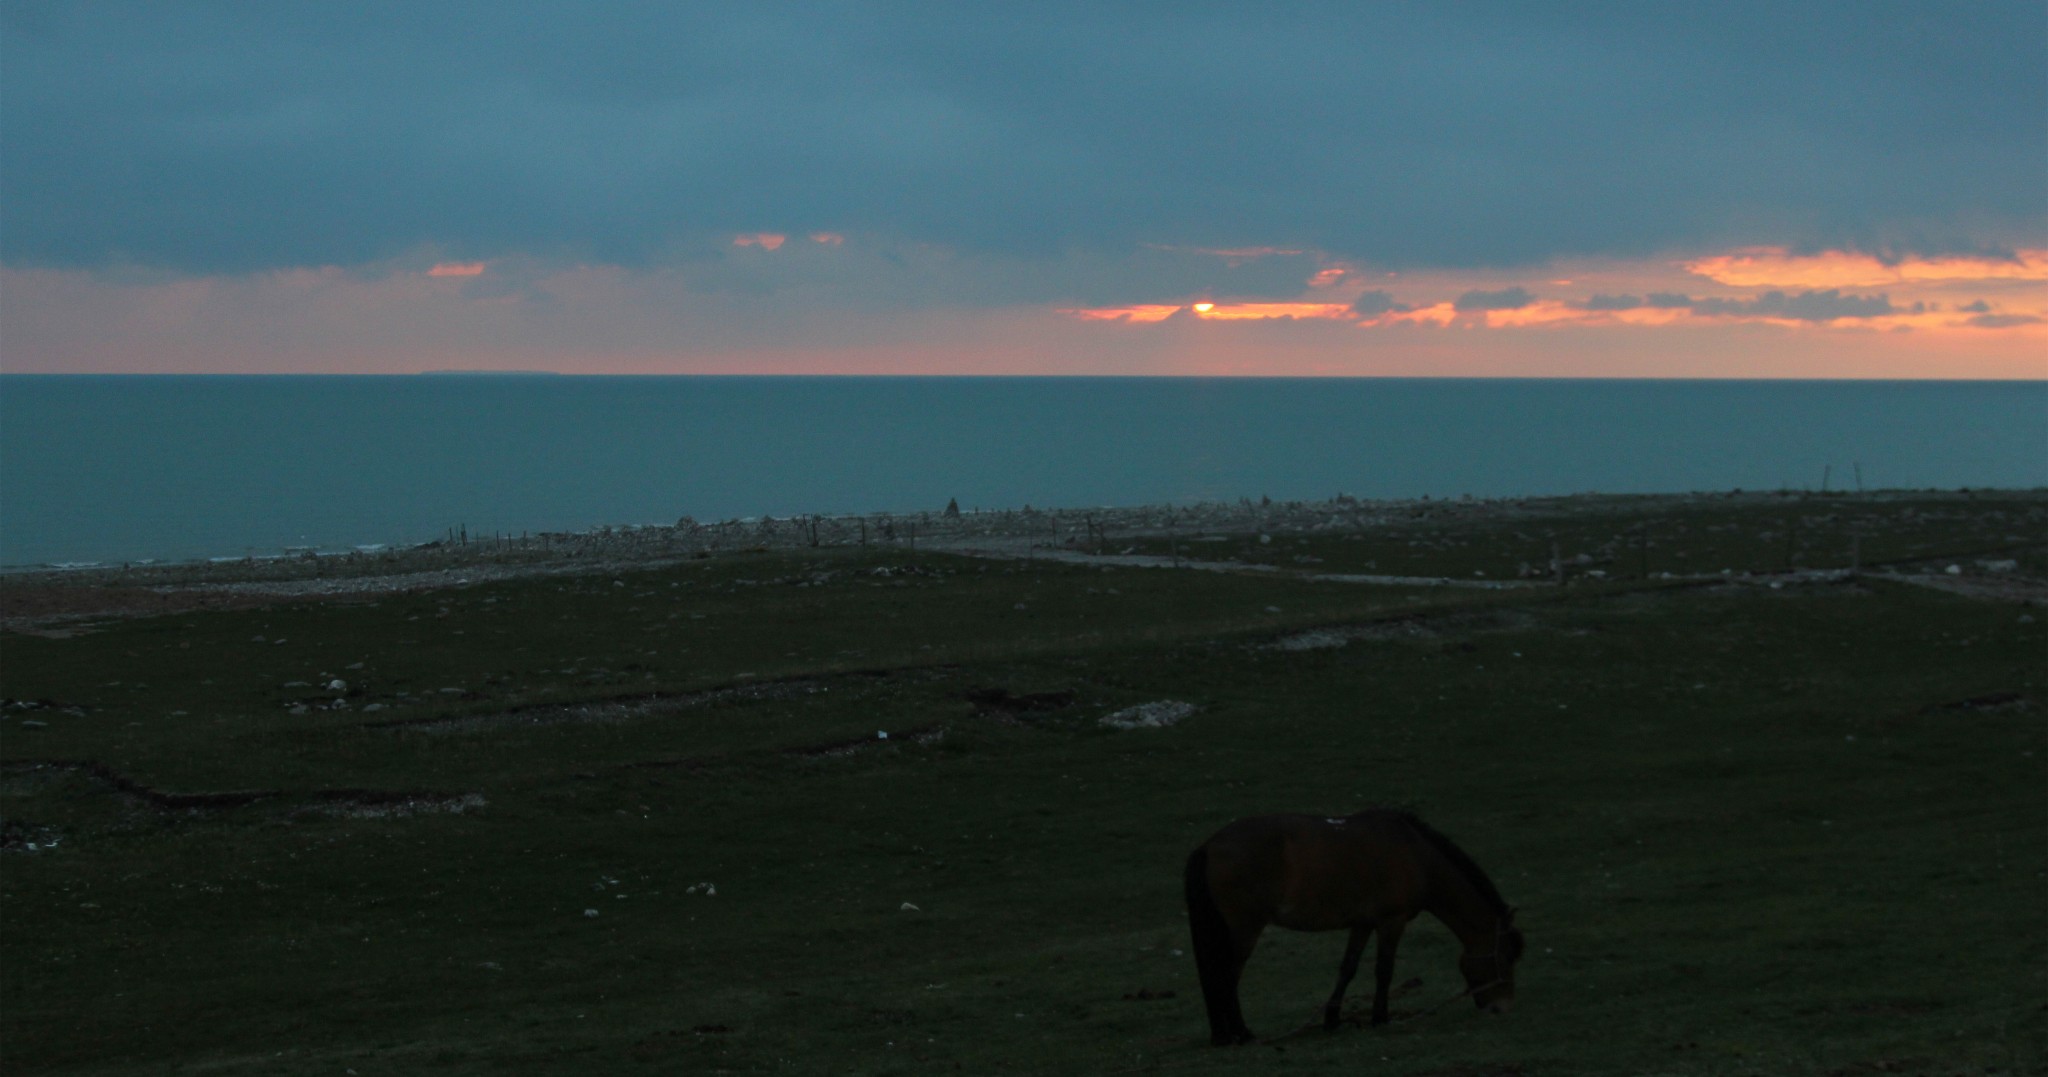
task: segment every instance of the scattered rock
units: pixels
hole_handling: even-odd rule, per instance
[[[1099,720],[1101,724],[1120,729],[1159,728],[1170,726],[1195,713],[1198,709],[1195,705],[1180,701],[1162,700],[1122,709],[1105,716]]]

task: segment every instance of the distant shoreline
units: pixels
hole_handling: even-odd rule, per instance
[[[1065,508],[972,509],[860,514],[760,516],[701,522],[685,516],[674,524],[619,524],[579,530],[473,535],[457,532],[449,538],[408,545],[370,544],[341,548],[287,547],[272,553],[171,560],[54,563],[0,566],[0,581],[177,587],[203,583],[273,583],[429,572],[468,566],[533,572],[592,565],[631,564],[745,550],[875,545],[934,550],[1002,550],[1014,552],[1155,536],[1362,529],[1399,523],[1557,516],[1588,512],[1649,512],[1702,504],[1868,503],[1907,499],[2048,498],[2048,488],[1980,488],[1892,489],[1861,492],[1791,490],[1629,494],[1585,493],[1544,497],[1472,498],[1274,500]]]

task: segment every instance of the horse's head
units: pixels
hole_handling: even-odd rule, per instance
[[[1513,909],[1509,909],[1499,921],[1493,934],[1491,948],[1484,950],[1469,946],[1458,962],[1467,983],[1467,988],[1479,1009],[1490,1014],[1504,1014],[1512,1007],[1514,1000],[1513,967],[1525,949],[1523,934],[1513,926]]]

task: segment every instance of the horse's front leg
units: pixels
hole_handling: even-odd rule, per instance
[[[1339,1025],[1342,1000],[1348,986],[1355,976],[1364,946],[1373,929],[1371,925],[1363,925],[1351,930],[1340,968],[1337,984],[1324,1009],[1324,1022],[1326,1030],[1333,1030]]]
[[[1391,980],[1395,963],[1396,951],[1406,922],[1398,920],[1389,920],[1380,925],[1375,969],[1376,979],[1371,1024],[1377,1026],[1387,1024],[1389,1019],[1388,1008]]]

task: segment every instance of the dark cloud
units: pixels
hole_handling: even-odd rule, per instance
[[[1986,301],[1980,299],[1964,305],[1959,306],[1955,309],[1963,312],[1976,313],[1989,313],[1992,309]]]
[[[1458,295],[1453,308],[1459,312],[1518,309],[1534,303],[1535,297],[1524,288],[1516,286],[1496,291],[1474,290]]]
[[[1868,296],[1845,295],[1836,289],[1789,294],[1779,291],[1769,291],[1752,299],[1710,298],[1694,301],[1692,312],[1703,315],[1724,315],[1778,317],[1810,321],[1825,321],[1841,318],[1866,318],[1892,313],[1895,309],[1886,295]]]
[[[1362,293],[1351,305],[1351,310],[1362,317],[1369,318],[1392,312],[1403,312],[1413,309],[1410,305],[1396,302],[1388,291],[1373,290]]]
[[[519,257],[641,265],[715,263],[733,232],[836,232],[985,259],[1060,264],[1078,252],[1120,257],[1148,243],[1217,248],[1278,244],[1396,267],[1514,265],[1573,255],[1629,256],[1740,243],[1931,252],[2048,243],[2039,161],[2048,157],[2048,54],[2039,47],[2048,17],[2036,0],[1941,6],[1896,0],[1788,4],[1724,0],[1709,20],[1684,5],[1606,4],[1287,7],[1046,4],[1015,8],[900,4],[735,5],[482,3],[76,5],[13,0],[0,6],[0,259],[13,266],[149,265],[194,272],[369,263],[423,250],[462,259]],[[1255,262],[1246,294],[1277,292],[1280,270]]]
[[[1640,296],[1595,294],[1579,305],[1583,309],[1591,311],[1617,311],[1635,309],[1644,305],[1644,301]]]
[[[2045,319],[2037,316],[2018,314],[1981,314],[1968,319],[1968,324],[1974,327],[1996,329],[2042,323]]]
[[[1645,298],[1648,306],[1656,308],[1680,308],[1692,306],[1692,301],[1689,296],[1678,293],[1660,293],[1652,292]]]

